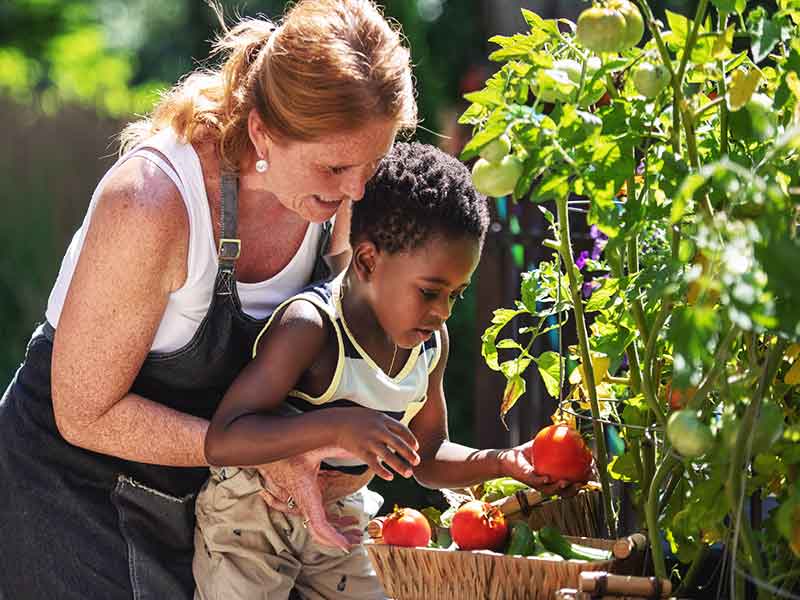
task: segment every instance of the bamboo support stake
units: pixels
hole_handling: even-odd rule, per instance
[[[662,579],[654,577],[640,577],[615,575],[600,571],[580,573],[579,590],[597,595],[615,595],[626,594],[648,598],[668,598],[672,592],[672,583],[667,579]]]

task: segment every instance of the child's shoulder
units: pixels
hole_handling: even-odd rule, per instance
[[[266,339],[270,339],[289,337],[294,340],[299,347],[320,349],[324,343],[331,338],[332,330],[333,312],[331,301],[330,282],[322,282],[307,287],[281,304],[272,315],[256,340],[255,349]]]

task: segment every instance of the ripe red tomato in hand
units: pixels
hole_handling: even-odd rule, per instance
[[[422,513],[412,508],[397,508],[383,521],[382,536],[385,543],[392,545],[412,547],[427,547],[431,538],[431,530],[429,522]]]
[[[450,529],[452,540],[463,550],[499,550],[505,543],[508,533],[508,527],[503,514],[499,509],[488,503],[477,500],[472,500],[462,505],[453,516]]]
[[[537,475],[547,475],[553,481],[562,480],[572,482],[580,482],[585,481],[590,470],[592,461],[592,453],[580,433],[568,425],[563,423],[552,425],[541,429],[534,438],[531,448],[531,455],[530,460]]]

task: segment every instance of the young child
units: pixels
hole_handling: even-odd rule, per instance
[[[526,445],[506,450],[476,450],[449,442],[443,380],[449,345],[446,323],[455,302],[466,289],[478,263],[489,218],[485,199],[473,189],[468,169],[457,160],[428,145],[397,143],[368,185],[363,200],[354,203],[351,228],[352,261],[346,271],[332,281],[316,285],[281,304],[255,343],[254,357],[228,391],[212,420],[206,439],[206,456],[216,466],[198,498],[194,567],[198,598],[287,598],[293,588],[308,598],[383,598],[384,594],[361,543],[366,526],[383,500],[365,487],[374,474],[391,480],[393,471],[433,488],[464,486],[506,474],[541,488],[546,481],[535,476],[525,456]]]

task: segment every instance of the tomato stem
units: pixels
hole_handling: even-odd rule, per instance
[[[657,578],[666,578],[667,574],[663,548],[661,542],[658,524],[658,510],[661,485],[664,480],[679,463],[672,453],[667,449],[664,454],[664,458],[656,470],[651,483],[645,507],[645,514],[654,571]]]
[[[732,542],[732,550],[735,557],[739,535],[749,558],[754,577],[764,580],[764,568],[749,522],[743,513],[744,495],[745,497],[744,480],[748,471],[746,467],[752,450],[753,435],[763,399],[773,380],[783,354],[784,344],[775,340],[767,355],[756,392],[746,409],[737,434],[729,471],[729,480],[726,486],[731,507],[731,514],[734,527],[734,538]],[[759,589],[759,598],[766,598]]]
[[[616,517],[613,507],[608,470],[608,456],[605,438],[605,431],[600,420],[600,414],[595,383],[581,293],[581,286],[578,280],[579,271],[573,259],[567,204],[567,194],[556,198],[559,228],[559,236],[561,243],[560,254],[565,264],[574,309],[577,334],[584,376],[583,382],[588,390],[596,448],[596,457],[602,491],[605,519],[609,535],[616,537]]]

